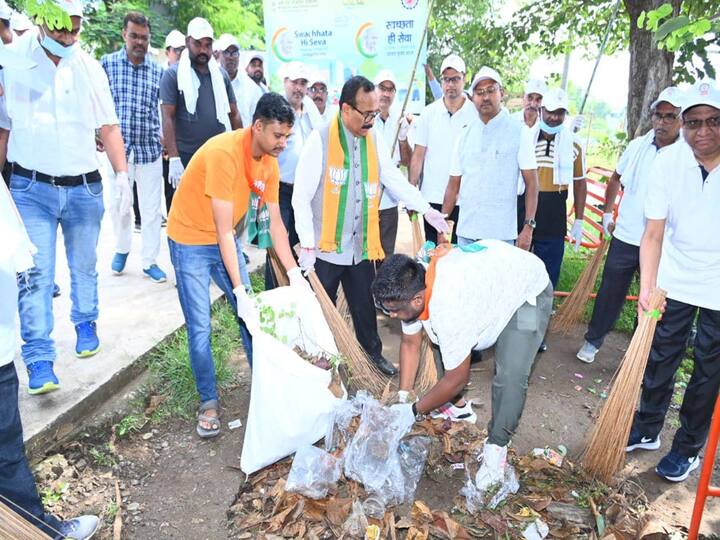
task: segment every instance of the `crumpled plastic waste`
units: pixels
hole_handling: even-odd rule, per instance
[[[326,497],[330,488],[336,486],[342,472],[342,461],[320,448],[308,446],[298,450],[295,455],[286,484],[286,491],[299,493],[310,498],[317,499]]]
[[[549,533],[549,528],[547,524],[540,519],[538,517],[534,522],[527,526],[523,533],[523,537],[527,540],[543,540]]]

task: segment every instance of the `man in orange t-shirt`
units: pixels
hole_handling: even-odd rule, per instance
[[[258,315],[241,279],[239,259],[242,255],[240,244],[234,233],[237,224],[245,218],[250,242],[256,239],[259,247],[273,247],[288,273],[290,285],[311,290],[294,260],[278,206],[279,170],[276,156],[285,149],[294,121],[294,113],[287,101],[277,93],[264,94],[258,102],[251,127],[221,134],[210,139],[195,153],[183,175],[173,200],[167,227],[171,259],[176,275],[178,295],[187,327],[190,361],[201,402],[196,431],[202,437],[213,437],[219,433],[218,402],[214,365],[210,344],[211,322],[209,287],[211,278],[220,287],[237,312],[242,337],[249,362],[252,367],[252,342],[245,321],[254,323],[257,328]]]

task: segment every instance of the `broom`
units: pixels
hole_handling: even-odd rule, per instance
[[[271,269],[278,287],[287,286],[289,285],[289,280],[286,272],[284,267],[278,257],[274,249],[268,247],[267,251],[270,261],[271,265]]]
[[[665,300],[666,292],[656,287],[651,293],[649,301],[650,310],[641,317],[630,344],[620,365],[613,377],[612,387],[607,400],[595,424],[584,453],[582,463],[587,472],[606,483],[610,482],[623,465],[625,454],[625,450],[632,425],[634,413],[659,314],[659,309]]]
[[[338,289],[336,306],[343,319],[350,329],[354,329],[354,327],[347,300],[342,285]]]
[[[551,331],[566,334],[580,321],[590,294],[594,287],[596,280],[609,246],[609,240],[604,240],[600,247],[598,248],[588,262],[569,295],[559,308],[551,324]]]
[[[8,506],[4,502],[0,502],[0,538],[10,538],[14,540],[50,540],[49,536],[37,528],[19,514],[15,512]],[[6,500],[12,504],[12,502],[2,497]]]
[[[330,327],[339,350],[347,360],[353,386],[359,389],[367,390],[376,397],[381,396],[388,380],[377,368],[363,349],[326,292],[322,284],[314,271],[309,271],[308,279],[322,308],[324,316]]]

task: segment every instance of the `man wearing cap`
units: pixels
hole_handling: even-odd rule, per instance
[[[174,28],[165,38],[165,48],[167,61],[164,68],[167,68],[178,63],[185,46],[186,39],[184,34]]]
[[[511,114],[511,117],[525,124],[530,128],[536,127],[539,118],[543,97],[547,90],[546,84],[542,80],[536,79],[529,79],[525,86],[522,105],[522,109]]]
[[[391,160],[398,167],[402,165],[409,165],[411,152],[407,140],[409,125],[407,119],[403,118],[401,123],[399,111],[392,109],[397,90],[397,84],[394,74],[389,70],[381,70],[375,78],[375,85],[378,95],[380,110],[375,127],[387,147],[391,152]],[[398,200],[385,190],[383,190],[379,211],[380,223],[380,235],[383,251],[386,257],[394,253],[398,226]],[[397,133],[398,140],[394,141]]]
[[[21,12],[15,11],[12,15],[10,21],[10,28],[17,36],[21,36],[29,30],[33,28],[32,22],[28,16]]]
[[[605,261],[601,283],[583,344],[576,357],[586,363],[592,363],[606,336],[615,323],[621,311],[632,280],[636,272],[640,272],[640,243],[645,226],[644,205],[652,179],[649,175],[657,158],[680,139],[682,93],[676,87],[668,87],[660,93],[659,97],[652,105],[652,130],[631,142],[620,158],[605,190],[605,205],[602,220],[605,234],[613,237]],[[617,222],[614,222],[615,200],[622,186],[623,192],[617,215]]]
[[[640,291],[638,305],[639,317],[658,315],[649,311],[648,299],[655,286],[667,291],[667,302],[654,336],[643,381],[640,403],[631,430],[627,451],[638,449],[656,450],[661,446],[659,437],[673,393],[675,374],[685,355],[687,342],[693,322],[697,317],[697,333],[694,349],[694,369],[683,398],[679,416],[680,426],[675,435],[670,450],[658,463],[656,471],[659,476],[673,482],[683,481],[699,464],[699,453],[705,444],[720,383],[720,234],[720,215],[718,211],[720,200],[720,92],[712,79],[695,84],[685,95],[682,104],[682,139],[657,156],[649,174],[650,182],[644,205],[646,223],[640,246]]]
[[[461,200],[463,208],[457,226],[457,244],[466,245],[482,239],[495,239],[514,244],[516,239],[518,247],[527,250],[531,244],[537,199],[537,164],[532,149],[532,137],[529,129],[510,117],[509,113],[502,107],[503,90],[501,77],[494,69],[483,66],[473,80],[471,87],[472,101],[480,116],[465,127],[453,151],[450,169],[450,178],[444,195],[443,212],[447,213]],[[518,235],[516,223],[517,179],[521,174],[526,186],[526,225]]]
[[[256,104],[260,97],[269,91],[264,76],[264,58],[262,52],[258,51],[248,51],[246,59],[245,71],[248,77],[242,79],[244,86],[244,91],[239,102],[239,106],[242,119],[244,126],[246,121],[250,123],[253,116]]]
[[[307,90],[307,94],[316,106],[321,116],[323,124],[327,124],[337,113],[338,109],[336,105],[328,104],[328,92],[327,81],[325,77],[317,71],[316,71],[310,82]]]
[[[101,176],[97,169],[96,129],[115,173],[115,187],[119,193],[120,216],[130,213],[132,204],[123,140],[107,78],[100,64],[78,46],[78,39],[82,24],[82,3],[78,0],[56,0],[54,7],[58,6],[70,16],[71,28],[50,30],[43,21],[38,30],[16,38],[11,47],[20,56],[36,64],[33,70],[15,69],[9,66],[3,68],[6,103],[12,127],[6,149],[0,150],[12,164],[11,191],[32,242],[38,249],[34,259],[35,265],[20,288],[19,301],[23,358],[29,371],[29,392],[35,395],[59,389],[59,382],[53,371],[56,351],[51,335],[54,320],[52,302],[58,223],[62,229],[71,280],[72,319],[77,335],[75,354],[80,357],[93,356],[100,348],[95,321],[98,317],[96,250],[104,209]],[[63,87],[65,92],[54,92],[47,89]],[[30,95],[42,97],[29,100]]]
[[[347,299],[358,340],[380,370],[389,375],[397,373],[397,369],[382,356],[382,344],[378,335],[375,308],[370,288],[375,274],[373,262],[384,258],[380,237],[379,208],[381,186],[405,203],[409,209],[422,213],[429,222],[441,232],[448,232],[447,225],[442,215],[429,206],[417,189],[411,187],[393,162],[382,138],[372,129],[379,112],[379,101],[374,84],[362,76],[354,76],[345,83],[340,94],[340,112],[328,125],[314,131],[306,142],[298,162],[292,203],[301,247],[299,264],[306,271],[314,268],[327,293],[334,301],[341,282]]]
[[[161,216],[160,208],[163,194],[159,111],[158,107],[160,83],[162,68],[147,56],[150,39],[151,25],[149,20],[143,13],[130,11],[124,18],[122,35],[126,45],[121,50],[103,57],[101,63],[107,75],[121,126],[129,168],[129,182],[136,185],[142,226],[142,264],[143,274],[156,284],[166,282],[166,274],[156,264],[160,248]],[[132,243],[132,215],[119,215],[118,200],[110,208],[116,240],[116,250],[111,266],[113,273],[119,275],[123,273]]]
[[[226,72],[230,78],[232,87],[237,101],[241,101],[243,79],[243,75],[239,73],[239,64],[240,50],[238,40],[232,35],[224,32],[217,41],[217,48],[219,52],[219,61],[221,66]]]
[[[538,168],[539,190],[532,245],[532,250],[544,262],[554,288],[557,286],[564,253],[565,237],[567,233],[567,202],[569,188],[572,184],[575,218],[569,237],[578,251],[582,240],[584,211],[587,189],[583,149],[569,127],[564,123],[569,107],[566,93],[561,88],[553,88],[545,94],[540,115],[539,126],[533,139]]]
[[[215,135],[242,127],[230,79],[212,56],[214,34],[211,26],[204,18],[196,17],[188,25],[186,48],[182,53],[178,64],[171,66],[162,74],[160,93],[164,143],[169,156],[169,181],[176,190],[183,172],[195,152],[209,139]]]
[[[279,204],[281,216],[289,237],[290,246],[294,247],[299,241],[295,226],[295,216],[292,204],[292,198],[298,160],[304,145],[313,130],[321,127],[323,123],[317,109],[312,101],[307,95],[307,87],[310,76],[308,68],[302,62],[289,62],[282,71],[285,91],[285,97],[293,109],[295,120],[286,148],[278,155],[278,162],[280,173]],[[268,254],[265,269],[265,289],[270,290],[277,286]]]
[[[418,120],[413,123],[414,146],[409,171],[409,182],[415,186],[420,186],[422,194],[432,207],[439,211],[442,207],[445,191],[448,183],[451,154],[463,127],[468,125],[478,117],[477,110],[463,92],[466,69],[464,61],[457,54],[450,54],[443,61],[440,72],[444,97],[425,107]],[[434,228],[425,224],[425,238],[436,243],[437,236]],[[457,223],[459,208],[455,206],[450,213],[448,219]],[[456,234],[453,230],[452,242],[457,242]]]

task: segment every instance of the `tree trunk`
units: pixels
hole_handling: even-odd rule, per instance
[[[651,115],[650,106],[664,88],[671,85],[672,81],[674,54],[657,48],[651,32],[637,27],[637,19],[643,11],[648,11],[658,8],[668,0],[624,0],[624,4],[629,16],[630,24],[629,48],[630,52],[629,87],[627,109],[627,132],[630,139],[634,138],[643,134],[651,128]],[[675,14],[679,12],[680,0],[670,0]]]

